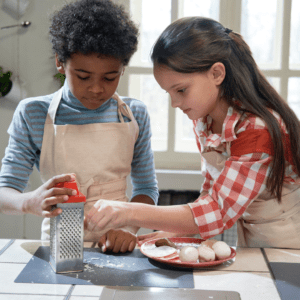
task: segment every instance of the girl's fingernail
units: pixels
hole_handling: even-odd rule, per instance
[[[72,195],[76,195],[77,193],[76,189],[75,191],[74,189],[72,192]]]
[[[63,197],[63,200],[67,201],[69,198],[67,195]]]

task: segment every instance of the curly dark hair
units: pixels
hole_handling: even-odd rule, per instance
[[[124,65],[128,64],[131,57],[137,49],[138,37],[138,28],[130,19],[129,15],[125,11],[123,6],[115,4],[109,0],[81,0],[65,5],[62,9],[54,13],[51,18],[50,35],[50,39],[54,53],[58,55],[59,61],[63,63],[67,61],[73,53],[80,53],[87,54],[94,53],[111,56],[121,60]]]

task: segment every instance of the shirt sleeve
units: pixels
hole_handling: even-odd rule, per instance
[[[10,136],[8,145],[5,151],[5,155],[2,161],[2,165],[0,175],[0,187],[10,187],[22,192],[23,192],[26,187],[35,162],[36,163],[39,150],[32,139],[33,131],[30,124],[31,124],[30,116],[26,112],[26,107],[21,101],[15,112],[11,123],[8,130]]]
[[[157,204],[159,195],[157,181],[155,172],[154,157],[153,152],[151,146],[151,134],[150,117],[147,110],[145,105],[139,101],[139,105],[131,109],[137,122],[139,127],[139,134],[137,140],[135,144],[133,160],[132,162],[131,179],[133,187],[132,198],[138,195],[146,195],[150,197],[154,202],[154,204]]]
[[[198,226],[200,235],[203,239],[207,239],[222,233],[225,230],[231,228],[236,221],[240,218],[247,208],[255,198],[265,190],[266,186],[266,180],[270,171],[270,165],[272,158],[268,153],[252,153],[239,156],[232,156],[226,161],[223,169],[217,179],[212,182],[212,187],[208,193],[201,196],[193,203],[189,204],[193,214],[195,222]]]

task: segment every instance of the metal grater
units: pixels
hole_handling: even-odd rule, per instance
[[[54,185],[57,187],[63,187],[77,190],[77,195],[69,197],[69,200],[64,203],[58,203],[55,207],[62,209],[62,213],[56,217],[50,219],[50,264],[55,273],[60,273],[79,272],[83,271],[83,251],[84,229],[84,204],[86,200],[85,196],[79,192],[75,181],[65,182]]]

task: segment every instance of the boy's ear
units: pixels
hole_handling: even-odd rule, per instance
[[[218,63],[213,64],[210,70],[211,70],[213,78],[214,81],[216,85],[221,85],[226,75],[226,70],[224,64],[220,62],[216,62]]]
[[[58,56],[59,55],[55,54],[55,59],[56,67],[59,73],[64,74],[65,74],[65,72],[64,68],[63,63],[60,62],[58,58]]]

